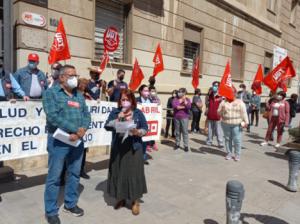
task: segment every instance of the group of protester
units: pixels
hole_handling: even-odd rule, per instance
[[[144,104],[151,103],[161,104],[155,86],[155,78],[150,76],[149,85],[144,84],[139,87],[138,92],[139,96],[135,97],[134,92],[128,89],[128,85],[124,80],[125,70],[118,70],[116,79],[111,81],[106,85],[105,81],[100,79],[101,71],[93,67],[89,68],[90,79],[79,78],[74,66],[55,63],[51,66],[51,73],[48,77],[38,68],[39,58],[37,54],[28,54],[28,65],[11,74],[1,70],[0,100],[10,100],[14,94],[26,101],[30,99],[42,99],[47,121],[48,140],[47,149],[49,158],[48,163],[48,172],[44,196],[46,217],[49,224],[60,224],[58,201],[59,190],[61,185],[65,185],[64,211],[80,217],[85,213],[77,204],[79,195],[78,188],[80,176],[88,179],[89,177],[84,171],[84,166],[86,151],[82,142],[77,146],[72,146],[57,140],[54,136],[55,130],[60,129],[68,133],[72,142],[83,138],[92,119],[85,100],[96,100],[117,102],[117,108],[110,113],[105,125],[105,129],[112,132],[112,138],[107,187],[107,193],[116,200],[115,210],[121,208],[130,202],[133,215],[138,215],[140,211],[139,199],[147,192],[144,164],[149,164],[149,152],[158,150],[157,144],[153,141],[144,142],[141,138],[147,134],[148,126],[144,115],[136,106],[140,103]],[[174,150],[178,150],[183,139],[183,150],[189,152],[189,120],[192,119],[190,131],[194,133],[200,133],[200,120],[203,112],[206,117],[204,131],[207,136],[206,144],[212,146],[214,135],[217,139],[217,146],[221,148],[225,147],[227,154],[225,159],[239,161],[241,153],[242,137],[242,130],[246,129],[250,133],[250,126],[258,126],[261,102],[260,96],[254,91],[248,92],[245,85],[241,84],[233,100],[222,97],[218,93],[220,82],[214,81],[207,94],[203,103],[200,89],[196,89],[192,100],[188,98],[186,89],[182,88],[173,91],[167,105],[165,137],[169,137],[169,131],[171,126],[171,137],[175,138],[175,145]],[[276,147],[280,146],[284,126],[290,125],[296,109],[297,95],[293,94],[287,102],[285,92],[280,92],[271,96],[267,102],[265,116],[268,122],[268,129],[265,140],[261,145],[266,145],[273,137],[273,133],[276,126],[278,135]],[[136,127],[131,129],[129,136],[116,132],[119,122],[132,121]]]

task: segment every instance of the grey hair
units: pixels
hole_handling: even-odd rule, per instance
[[[67,65],[63,65],[60,69],[59,74],[60,76],[64,75],[66,70],[69,69],[74,69],[76,68],[72,65],[66,64]]]

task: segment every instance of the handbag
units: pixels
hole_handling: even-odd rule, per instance
[[[268,119],[269,119],[270,111],[265,111],[262,116],[263,118]]]

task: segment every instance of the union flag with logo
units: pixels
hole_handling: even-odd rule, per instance
[[[60,18],[57,29],[55,34],[53,43],[49,53],[48,59],[48,63],[51,64],[52,64],[61,60],[71,59],[69,58],[71,58],[69,50],[67,38],[63,23],[62,18]]]
[[[229,61],[228,61],[226,66],[224,72],[222,79],[220,83],[218,94],[221,96],[225,97],[227,100],[232,101],[234,100],[235,96],[234,88],[232,83],[232,79],[230,69],[230,65]]]
[[[280,87],[284,89],[285,87],[283,86],[284,84],[287,80],[296,76],[296,73],[292,63],[289,57],[288,56],[282,60],[263,80],[264,84],[273,92],[276,92],[277,88]]]

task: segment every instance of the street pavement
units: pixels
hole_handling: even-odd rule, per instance
[[[133,216],[127,207],[117,211],[113,209],[114,201],[105,193],[106,186],[108,157],[94,158],[88,161],[87,166],[91,180],[81,180],[79,206],[85,210],[85,216],[76,218],[60,210],[60,217],[63,224],[190,224],[221,224],[226,223],[225,196],[225,187],[228,180],[238,180],[242,182],[246,191],[242,209],[242,223],[247,224],[261,223],[266,224],[300,224],[300,192],[292,193],[285,190],[288,177],[288,163],[285,155],[276,151],[272,146],[262,147],[258,145],[263,139],[266,129],[266,121],[262,119],[260,127],[253,127],[250,133],[244,133],[242,154],[240,162],[228,161],[224,160],[225,152],[214,146],[208,148],[205,144],[205,136],[198,134],[190,134],[191,151],[187,153],[182,150],[173,151],[173,139],[162,139],[158,152],[151,153],[154,159],[150,161],[150,165],[145,167],[148,189],[148,193],[143,197],[141,205],[141,215]],[[45,224],[43,197],[46,169],[40,169],[17,174],[17,179],[14,183],[0,184],[0,192],[2,196],[2,202],[0,202],[0,224]],[[63,205],[63,190],[58,204]],[[283,141],[288,141],[287,131]],[[299,123],[299,114],[294,124]]]

